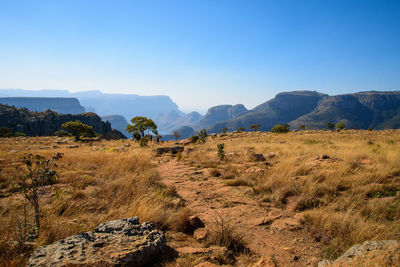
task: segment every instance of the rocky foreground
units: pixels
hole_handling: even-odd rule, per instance
[[[166,242],[164,233],[155,229],[151,223],[147,222],[140,224],[137,216],[132,218],[110,221],[100,225],[92,232],[87,232],[78,234],[59,241],[50,245],[39,247],[33,254],[28,262],[28,266],[74,266],[78,265],[89,266],[144,266],[159,255]]]

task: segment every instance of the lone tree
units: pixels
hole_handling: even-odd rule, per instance
[[[139,141],[140,140],[144,137],[146,136],[150,136],[150,132],[157,136],[158,135],[157,126],[154,122],[154,121],[146,117],[138,116],[135,117],[131,119],[131,124],[130,124],[126,127],[126,131],[127,131],[132,134],[132,137]]]
[[[43,186],[53,184],[58,176],[58,174],[53,168],[57,167],[55,161],[61,159],[63,155],[60,153],[56,153],[52,158],[46,158],[40,155],[25,154],[22,159],[25,165],[26,169],[24,171],[21,167],[16,167],[17,174],[18,188],[21,193],[25,198],[32,206],[34,210],[35,222],[38,235],[40,228],[40,200],[43,195],[45,191]]]
[[[335,126],[334,124],[329,122],[329,123],[326,124],[326,127],[331,130],[333,130]]]
[[[228,128],[225,127],[221,129],[221,133],[225,133],[224,134],[228,132]]]
[[[242,127],[238,127],[237,130],[237,132],[243,132],[245,129]]]
[[[260,126],[260,124],[251,124],[249,128],[252,130],[257,131],[259,130]]]
[[[206,143],[206,139],[208,135],[206,130],[204,129],[203,129],[199,131],[198,134],[198,135],[200,142],[205,143]]]
[[[79,140],[81,136],[87,136],[91,137],[95,136],[95,133],[92,126],[86,125],[78,120],[74,122],[72,121],[66,122],[61,125],[62,128],[71,132],[72,135],[75,139],[77,141]]]
[[[346,128],[346,126],[343,122],[339,122],[336,126],[336,130],[337,129],[341,130]]]
[[[172,135],[175,137],[176,141],[181,137],[181,135],[179,131],[176,130],[172,132]]]
[[[285,124],[278,124],[274,126],[271,130],[271,132],[278,133],[286,133],[290,131],[290,126]]]
[[[298,130],[303,131],[301,130],[306,130],[306,126],[304,125],[300,125],[298,128]]]

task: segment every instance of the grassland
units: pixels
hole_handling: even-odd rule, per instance
[[[173,232],[181,231],[190,212],[184,205],[174,188],[163,185],[155,168],[164,160],[179,161],[194,168],[210,170],[210,175],[222,181],[228,186],[234,186],[242,190],[247,196],[260,202],[283,209],[290,209],[301,215],[308,232],[324,250],[320,258],[335,258],[352,245],[368,240],[400,239],[400,135],[398,131],[363,131],[348,130],[340,132],[320,131],[308,131],[277,134],[260,132],[250,133],[229,133],[224,136],[208,137],[206,144],[193,144],[186,147],[185,152],[175,157],[156,158],[153,149],[156,144],[143,148],[131,141],[105,141],[89,143],[79,143],[79,148],[67,148],[68,144],[57,144],[57,138],[48,137],[34,138],[0,138],[0,240],[0,259],[3,266],[19,265],[25,262],[34,248],[77,233],[93,229],[98,224],[107,220],[137,216],[143,221],[152,221],[159,228]],[[42,200],[42,227],[38,239],[21,246],[17,242],[23,234],[24,208],[29,207],[17,190],[15,166],[21,166],[21,157],[25,152],[50,156],[57,152],[65,153],[58,165],[59,177],[56,184],[48,188]],[[225,144],[225,160],[219,160],[216,147],[220,142]],[[250,156],[255,153],[262,153],[267,160],[253,163]],[[173,142],[166,142],[159,146],[171,146]]]
[[[221,173],[220,179],[226,179],[226,184],[233,186],[246,186],[251,188],[251,196],[278,207],[289,208],[301,213],[310,232],[320,242],[324,249],[324,258],[335,258],[352,245],[368,240],[400,239],[400,135],[398,131],[365,131],[347,130],[342,132],[320,131],[308,131],[283,134],[261,133],[238,133],[216,138],[209,138],[208,142],[183,158],[194,165],[212,168],[214,173]],[[224,143],[227,159],[222,162],[218,160],[216,149],[218,143]],[[254,153],[262,153],[267,158],[267,162],[253,163],[249,162],[249,156]],[[286,206],[289,198],[295,204],[290,207]]]

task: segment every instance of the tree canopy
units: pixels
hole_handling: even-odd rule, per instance
[[[92,126],[87,125],[78,120],[76,121],[71,121],[63,123],[61,126],[64,129],[70,131],[73,136],[74,136],[75,140],[79,140],[82,135],[83,137],[83,135],[92,137],[95,136],[95,133]]]
[[[131,124],[130,124],[126,127],[126,131],[127,131],[132,134],[133,138],[137,140],[139,140],[146,136],[150,135],[151,131],[154,135],[158,135],[157,126],[154,122],[154,121],[146,117],[138,116],[135,117],[131,119]]]

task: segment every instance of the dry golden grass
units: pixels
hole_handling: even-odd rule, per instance
[[[260,133],[229,133],[223,137],[208,137],[206,144],[189,145],[193,151],[179,154],[176,159],[200,168],[209,168],[209,174],[223,180],[228,185],[250,188],[251,196],[265,202],[302,213],[311,233],[325,246],[325,257],[333,259],[354,244],[361,243],[366,240],[391,239],[400,239],[400,135],[398,131],[363,131],[348,130],[340,132],[320,131],[308,131],[284,134]],[[0,228],[2,233],[0,243],[0,260],[3,266],[17,266],[26,261],[33,248],[81,232],[93,229],[98,224],[107,220],[137,216],[143,221],[152,221],[159,228],[185,232],[186,221],[191,212],[185,208],[176,193],[175,188],[169,188],[162,184],[155,169],[153,147],[141,148],[130,141],[104,141],[91,143],[80,143],[77,149],[67,149],[68,144],[56,144],[56,138],[37,138],[20,138],[0,139]],[[57,152],[65,153],[58,167],[60,177],[55,185],[49,188],[42,200],[42,227],[40,237],[29,247],[18,247],[17,242],[22,230],[24,198],[16,192],[14,167],[19,164],[21,156],[25,152],[50,156]],[[199,261],[195,256],[177,259],[178,266],[191,266]],[[248,157],[253,153],[262,153],[267,158],[266,162],[252,162]],[[220,161],[217,155],[218,143],[225,143],[226,160]]]
[[[128,141],[104,141],[91,144],[81,143],[79,148],[71,149],[66,148],[69,144],[56,144],[56,138],[18,138],[0,139],[0,185],[2,198],[0,198],[0,259],[2,266],[19,265],[24,263],[32,250],[40,245],[47,244],[74,234],[92,229],[99,224],[108,220],[138,216],[141,221],[151,221],[160,229],[172,229],[178,231],[184,228],[190,212],[184,208],[174,188],[169,188],[162,184],[151,160],[153,155],[150,149],[142,148]],[[18,227],[23,221],[23,207],[25,202],[22,196],[16,192],[15,166],[20,164],[21,156],[25,153],[39,154],[48,157],[56,152],[61,152],[65,155],[58,163],[57,169],[60,176],[56,184],[48,188],[41,201],[41,229],[39,237],[29,246],[19,247],[17,241],[21,236],[23,227]],[[33,216],[28,211],[28,219]]]
[[[303,212],[305,220],[310,230],[325,246],[325,257],[334,258],[353,245],[367,240],[390,239],[400,239],[400,133],[394,130],[380,131],[365,131],[348,130],[340,132],[316,131],[293,132],[286,134],[258,133],[231,133],[224,137],[208,137],[206,145],[193,145],[194,150],[185,156],[184,160],[200,168],[211,168],[222,173],[221,179],[227,179],[226,184],[234,186],[250,186],[254,197],[280,207],[286,207],[288,201],[293,195],[296,202],[291,208],[297,212]],[[226,161],[219,161],[217,154],[217,143],[225,142]],[[267,162],[250,162],[249,156],[253,153],[262,153],[267,157]],[[330,158],[322,158],[325,154]]]

